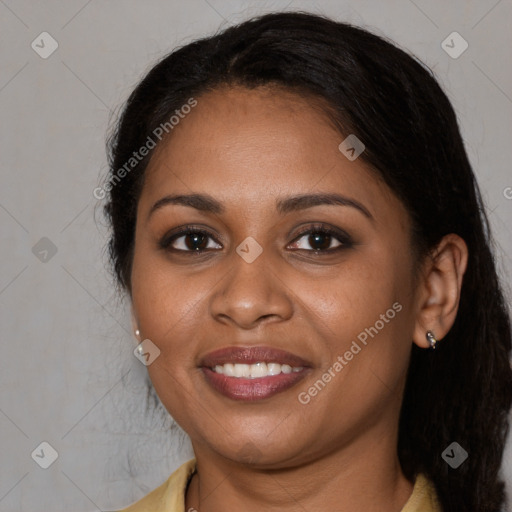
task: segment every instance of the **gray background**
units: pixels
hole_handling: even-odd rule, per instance
[[[366,27],[412,51],[432,68],[457,110],[468,153],[478,177],[496,235],[500,270],[510,294],[512,239],[510,224],[512,209],[511,143],[512,81],[510,66],[512,3],[504,0],[464,1],[393,0],[389,1],[268,1],[216,0],[162,1],[92,0],[54,1],[0,0],[0,227],[0,318],[2,346],[0,361],[0,511],[77,511],[110,510],[125,506],[149,492],[192,455],[187,438],[175,428],[170,436],[171,420],[164,415],[145,413],[148,402],[144,389],[145,367],[131,354],[136,344],[131,331],[128,304],[117,296],[106,267],[104,248],[108,234],[101,215],[102,203],[91,194],[106,171],[104,140],[110,118],[143,74],[166,51],[227,25],[267,11],[301,9],[325,14]],[[458,31],[470,46],[455,60],[444,51],[440,43],[453,31]],[[58,459],[47,469],[40,468],[30,455],[45,440],[58,451]],[[30,47],[44,30],[58,42],[58,49],[45,60]],[[504,468],[509,495],[512,489],[512,449],[509,439]]]

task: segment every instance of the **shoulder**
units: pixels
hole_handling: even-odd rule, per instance
[[[442,509],[438,499],[434,484],[426,475],[421,473],[417,475],[412,493],[409,499],[403,508],[401,512],[442,512]]]
[[[190,477],[194,472],[196,468],[196,459],[195,458],[186,462],[174,471],[165,482],[138,501],[128,507],[116,512],[184,512],[185,508],[185,491]]]

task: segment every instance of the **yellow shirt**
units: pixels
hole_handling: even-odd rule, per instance
[[[185,463],[175,470],[165,482],[140,500],[128,507],[117,512],[185,512],[185,492],[189,479],[195,471],[196,465],[196,459],[194,458]],[[403,508],[401,512],[442,512],[433,484],[423,474],[419,474],[416,479],[412,494]]]

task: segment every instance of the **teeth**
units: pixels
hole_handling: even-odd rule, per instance
[[[220,368],[223,368],[224,372],[225,375],[230,376],[234,376],[234,365],[232,364],[226,364],[222,366],[221,365]],[[215,368],[219,367],[219,366],[218,366]]]
[[[268,371],[268,375],[278,375],[280,372],[281,374],[281,365],[277,363],[269,363],[267,366]]]
[[[234,376],[237,377],[244,377],[246,378],[250,376],[250,369],[249,365],[241,364],[234,364]]]
[[[245,378],[256,378],[277,375],[281,373],[288,374],[294,372],[300,372],[304,367],[292,367],[287,364],[271,363],[259,362],[252,364],[235,364],[227,363],[223,365],[216,365],[213,369],[216,373],[225,375],[230,377]]]
[[[282,364],[284,365],[281,365],[281,372],[287,374],[291,373],[292,371],[292,367],[286,364]]]
[[[255,378],[258,377],[263,377],[267,376],[268,372],[266,363],[261,362],[263,363],[257,363],[250,365],[243,365],[249,367],[249,377]]]

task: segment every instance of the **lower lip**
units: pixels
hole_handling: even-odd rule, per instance
[[[207,367],[201,367],[208,383],[217,391],[223,395],[233,400],[250,401],[262,400],[273,396],[288,389],[304,378],[307,372],[305,368],[298,372],[294,372],[287,374],[281,373],[277,375],[257,378],[245,378],[229,377],[222,374],[219,374]]]

